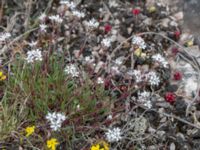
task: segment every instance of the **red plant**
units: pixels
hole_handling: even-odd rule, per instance
[[[179,40],[181,33],[180,31],[175,31],[174,34],[177,40],[178,38]]]
[[[112,26],[108,24],[104,26],[104,29],[106,33],[110,32],[112,28]]]
[[[175,72],[174,75],[174,80],[178,80],[177,81],[182,79],[182,74],[179,72]]]
[[[175,94],[171,92],[167,92],[165,95],[165,100],[171,104],[173,104],[175,102],[176,96]]]
[[[172,52],[175,56],[179,51],[178,48],[174,47],[172,48]]]
[[[136,8],[132,10],[132,12],[135,16],[136,15],[140,14],[140,9]]]

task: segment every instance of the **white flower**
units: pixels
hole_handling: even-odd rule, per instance
[[[149,108],[153,107],[152,106],[151,100],[150,99],[151,93],[149,92],[143,91],[145,92],[139,93],[138,94],[138,99],[140,103],[141,101],[144,105],[145,106]]]
[[[49,27],[45,24],[40,24],[39,27],[40,25],[40,30],[46,32],[46,28]]]
[[[122,65],[124,60],[124,58],[122,57],[120,57],[116,59],[115,62],[116,65]]]
[[[139,48],[144,49],[146,48],[146,46],[145,42],[142,38],[138,36],[134,36],[132,39],[132,44],[137,45]]]
[[[99,24],[99,22],[97,21],[93,18],[87,22],[84,23],[90,28],[98,28]]]
[[[128,74],[135,77],[135,79],[136,83],[141,82],[143,79],[142,80],[143,76],[140,70],[131,70],[126,73]]]
[[[158,62],[162,64],[162,66],[166,68],[167,66],[168,68],[168,63],[165,59],[164,57],[159,54],[156,54],[152,56],[152,58],[153,60]]]
[[[60,113],[53,112],[53,113],[48,112],[47,117],[46,115],[46,120],[47,118],[48,122],[50,122],[50,126],[52,130],[56,131],[60,129],[63,122],[64,120],[65,122],[66,116]]]
[[[46,17],[46,13],[45,15],[44,13],[40,15],[39,18],[40,21],[44,21]]]
[[[108,48],[111,46],[112,39],[110,38],[104,38],[101,43],[102,45]]]
[[[79,73],[75,65],[73,64],[69,64],[71,65],[66,66],[65,70],[64,70],[67,74],[72,76],[73,77],[78,77],[79,75]]]
[[[152,102],[149,100],[148,100],[144,103],[144,107],[145,106],[150,109],[151,107],[152,109]]]
[[[108,142],[117,142],[121,140],[122,138],[122,132],[120,128],[114,128],[112,129],[108,129],[108,130],[105,134],[106,136],[106,140],[107,138]]]
[[[86,56],[84,59],[84,61],[88,63],[91,63],[95,60],[89,56]]]
[[[160,79],[155,72],[151,71],[152,72],[149,72],[146,76],[148,80],[148,81],[150,84],[151,85],[157,85],[158,86],[160,82]]]
[[[31,47],[35,47],[37,45],[37,41],[31,41],[31,42],[27,44]]]
[[[67,0],[61,0],[60,3],[61,5],[65,5],[71,9],[75,9],[76,6],[74,2],[71,2]]]
[[[38,49],[34,50],[32,50],[27,52],[27,58],[26,59],[28,63],[33,63],[35,61],[42,61],[42,55],[40,50]]]
[[[50,20],[58,23],[62,23],[63,21],[63,19],[58,15],[51,15],[53,16],[49,16],[49,18]]]
[[[148,92],[144,91],[144,92],[138,94],[138,99],[143,101],[150,97],[151,93],[150,95],[150,92]]]
[[[114,0],[109,0],[109,6],[112,7],[117,7],[118,5],[118,3]]]
[[[103,84],[104,82],[103,78],[102,77],[98,77],[97,80],[98,85],[99,84]]]
[[[111,70],[113,74],[120,74],[119,66],[113,66],[112,65]]]
[[[185,83],[184,86],[184,91],[185,91],[187,96],[190,97],[197,91],[198,87],[198,83],[199,82],[195,81],[194,77],[192,77],[187,79],[183,82]]]
[[[73,11],[72,12],[73,15],[78,17],[79,18],[84,18],[85,17],[85,13],[75,10]]]
[[[11,37],[11,34],[7,32],[2,32],[4,33],[0,33],[0,42],[4,42],[9,38]]]
[[[107,116],[108,121],[109,120],[112,120],[113,118],[111,114]]]

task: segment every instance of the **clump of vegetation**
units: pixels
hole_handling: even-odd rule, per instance
[[[78,134],[84,133],[84,127],[87,123],[90,126],[99,126],[98,122],[100,122],[107,114],[110,110],[110,103],[111,101],[102,84],[96,85],[85,75],[85,77],[81,77],[73,78],[65,72],[65,62],[64,57],[60,57],[57,55],[51,55],[42,61],[38,61],[33,63],[29,63],[20,57],[14,59],[10,66],[12,71],[9,73],[4,96],[1,102],[1,105],[4,113],[0,116],[2,121],[0,134],[2,135],[1,140],[6,139],[12,131],[19,141],[20,138],[23,146],[24,144],[24,136],[23,131],[26,126],[34,125],[35,129],[34,136],[39,136],[43,139],[47,139],[49,130],[52,130],[45,117],[50,112],[61,112],[67,117],[62,123],[63,128],[59,128],[59,138],[71,139]],[[53,136],[56,133],[52,133]]]

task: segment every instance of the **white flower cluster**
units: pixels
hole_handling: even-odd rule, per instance
[[[86,56],[85,58],[84,56],[84,61],[87,63],[93,63],[95,61],[94,58],[93,58],[90,56]]]
[[[63,21],[63,19],[58,15],[51,15],[53,16],[49,16],[49,18],[50,20],[55,22],[58,23],[62,23]]]
[[[65,5],[71,9],[75,9],[76,6],[74,2],[70,2],[69,0],[61,0],[60,3],[61,5]]]
[[[73,64],[69,64],[71,65],[66,66],[65,70],[64,70],[67,74],[72,76],[73,77],[78,77],[79,75],[79,73],[75,65]]]
[[[4,42],[9,38],[11,37],[11,34],[7,32],[2,32],[4,33],[0,33],[0,42]]]
[[[122,132],[120,128],[114,128],[112,129],[108,129],[108,130],[105,134],[106,136],[106,140],[107,138],[108,142],[117,142],[121,140],[122,138]]]
[[[46,32],[46,28],[49,27],[45,24],[40,24],[39,27],[40,25],[40,30],[44,32]]]
[[[110,8],[113,7],[114,7],[114,8],[119,6],[117,2],[118,1],[113,0],[109,0],[109,4]]]
[[[160,62],[158,63],[162,64],[163,67],[167,68],[168,67],[168,63],[164,57],[160,54],[156,54],[152,56],[152,59],[155,61]]]
[[[98,85],[99,84],[103,84],[104,82],[103,78],[102,77],[98,77],[97,80]]]
[[[150,72],[146,75],[146,76],[148,80],[148,83],[149,81],[150,85],[154,85],[158,86],[160,82],[160,80],[159,76],[156,76],[158,75],[154,72],[152,71]]]
[[[73,15],[78,17],[79,18],[84,18],[85,17],[85,13],[81,12],[77,10],[73,10],[72,13]]]
[[[45,13],[42,13],[39,17],[40,22],[41,21],[44,21],[46,17],[47,17]]]
[[[146,44],[144,40],[140,37],[138,36],[134,36],[132,39],[132,44],[136,45],[141,49],[145,49],[146,48]]]
[[[90,28],[98,28],[99,24],[99,23],[96,19],[92,18],[91,20],[85,22],[86,25]]]
[[[128,74],[135,77],[135,79],[136,83],[141,82],[143,79],[142,80],[143,76],[140,70],[131,70],[127,72]]]
[[[27,44],[31,47],[35,47],[37,45],[37,41],[31,41],[31,42]]]
[[[115,65],[114,64],[111,68],[112,75],[113,74],[120,74],[120,70],[119,66]]]
[[[70,2],[69,0],[61,0],[60,3],[62,5],[64,5],[71,9],[73,15],[79,18],[84,18],[85,17],[85,13],[81,12],[78,10],[76,10],[76,6],[74,2]]]
[[[108,48],[111,46],[112,39],[108,37],[109,38],[104,38],[101,43],[102,45]]]
[[[46,119],[50,122],[50,126],[52,130],[56,131],[60,129],[63,122],[64,120],[65,122],[66,116],[60,113],[53,112],[53,113],[48,112],[47,116],[46,114]]]
[[[122,65],[124,60],[124,58],[123,57],[119,57],[113,62],[117,65]]]
[[[38,49],[34,50],[32,50],[27,52],[27,58],[26,59],[28,63],[33,63],[35,61],[42,61],[42,54],[40,50]]]
[[[151,94],[150,92],[143,91],[142,93],[138,93],[138,100],[144,104],[144,106],[148,107],[149,108],[153,107],[152,106],[151,100],[148,98],[152,95]]]

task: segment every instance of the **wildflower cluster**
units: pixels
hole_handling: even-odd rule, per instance
[[[0,81],[6,80],[7,77],[6,76],[1,70],[0,72]]]
[[[36,61],[42,61],[42,52],[38,49],[34,50],[32,50],[27,52],[27,56],[26,59],[28,63],[32,63]]]
[[[62,23],[63,21],[63,19],[58,15],[51,15],[53,16],[49,16],[49,19],[54,22],[57,23]]]
[[[25,131],[26,133],[26,137],[28,137],[33,134],[35,130],[35,126],[28,126],[29,127],[26,127]]]
[[[164,57],[159,54],[156,54],[152,56],[152,59],[155,61],[159,62],[163,67],[167,68],[168,67],[168,63],[165,59]]]
[[[96,19],[92,18],[91,20],[85,22],[85,25],[89,27],[87,28],[95,28],[93,29],[98,28],[99,24],[99,23]]]
[[[62,5],[64,5],[73,10],[73,8],[74,10],[76,6],[74,2],[71,2],[67,0],[61,0],[60,3]]]
[[[0,42],[4,42],[10,38],[11,36],[12,35],[8,32],[4,32],[0,33]]]
[[[110,142],[117,142],[121,140],[122,138],[122,132],[120,128],[115,128],[111,129],[107,129],[109,130],[104,134],[106,135],[106,139]]]
[[[46,120],[47,118],[48,122],[50,122],[50,126],[52,130],[56,131],[60,129],[63,121],[65,121],[66,117],[66,116],[60,113],[55,113],[57,112],[50,113],[50,112],[46,115]]]
[[[139,92],[138,94],[138,98],[139,102],[143,103],[145,107],[146,106],[147,108],[151,108],[152,107],[152,103],[150,99],[151,93],[146,91],[142,91],[144,92]]]
[[[140,37],[138,36],[134,36],[132,39],[132,44],[137,46],[141,49],[146,49],[146,44],[144,40]]]
[[[108,48],[111,46],[112,39],[108,37],[109,38],[104,38],[101,43],[102,43],[102,45]]]
[[[74,64],[70,64],[66,66],[64,72],[65,70],[65,73],[73,77],[78,77],[79,75],[79,73],[76,66]]]
[[[130,70],[126,73],[129,75],[134,77],[136,83],[147,81],[150,85],[157,86],[158,86],[160,82],[160,78],[159,77],[156,73],[157,72],[151,71],[146,74],[143,73],[139,70]]]
[[[101,141],[97,143],[92,145],[90,149],[91,150],[109,150],[109,144],[104,141]]]
[[[164,100],[170,104],[174,104],[176,100],[176,94],[182,90],[175,92],[176,88],[170,89],[170,80],[178,84],[184,81],[184,75],[179,71],[172,70],[167,59],[171,54],[165,51],[165,47],[162,42],[157,42],[157,36],[156,38],[150,34],[136,34],[144,31],[145,27],[153,28],[145,22],[148,22],[148,16],[159,18],[155,12],[157,12],[157,6],[150,7],[143,13],[144,6],[125,9],[119,7],[123,4],[115,0],[111,0],[100,3],[92,3],[85,1],[61,0],[59,5],[57,1],[52,3],[52,7],[50,11],[46,11],[39,16],[36,21],[37,29],[28,31],[27,36],[13,41],[8,47],[9,50],[13,48],[13,56],[19,51],[29,48],[23,60],[32,65],[22,65],[21,59],[17,59],[7,68],[12,70],[10,74],[6,75],[0,71],[0,81],[8,79],[9,85],[6,89],[7,93],[3,95],[3,102],[9,103],[7,110],[12,107],[21,112],[26,112],[23,117],[33,122],[42,121],[36,126],[26,126],[23,130],[25,133],[26,140],[19,140],[25,145],[35,137],[43,137],[33,142],[31,146],[41,140],[45,149],[56,150],[56,148],[66,149],[66,145],[73,145],[73,149],[107,150],[112,149],[125,149],[131,145],[130,149],[138,143],[136,138],[146,133],[147,126],[146,110],[156,107],[159,100]],[[16,35],[15,32],[4,32],[0,34],[0,44],[9,41],[11,34]],[[11,118],[11,124],[14,124],[9,131],[10,132],[18,125],[15,122],[16,115],[12,114],[15,118]],[[137,116],[143,114],[143,121],[133,122]],[[173,32],[173,36],[180,37],[180,32]],[[60,112],[47,112],[49,110],[54,110]],[[118,13],[121,13],[122,18],[118,18]],[[195,43],[188,43],[187,46],[191,46]],[[106,140],[98,142],[100,138]],[[39,68],[35,62],[39,62]],[[24,66],[21,74],[21,70],[21,66]],[[12,96],[14,92],[18,96]],[[146,138],[144,142],[150,142]],[[21,108],[26,105],[27,109]],[[4,71],[4,65],[1,66]],[[134,134],[137,129],[137,135]],[[106,127],[107,131],[103,132]],[[139,145],[143,145],[142,141]],[[46,139],[45,142],[41,139]],[[32,25],[32,18],[30,22]]]
[[[152,71],[150,72],[145,76],[147,77],[148,81],[150,84],[150,85],[157,86],[159,85],[160,81],[159,75],[158,77],[157,74],[154,72]]]
[[[60,143],[56,140],[58,139],[52,138],[51,139],[47,141],[47,147],[51,150],[56,150],[56,146]]]

